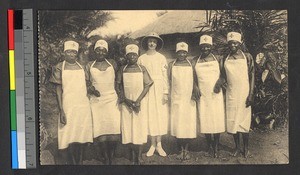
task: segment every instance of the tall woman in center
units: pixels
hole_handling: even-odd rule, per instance
[[[148,98],[148,131],[151,138],[151,146],[149,150],[146,155],[149,157],[153,155],[156,149],[160,156],[166,156],[166,154],[162,147],[161,140],[161,136],[167,134],[168,130],[168,108],[167,104],[168,100],[168,88],[167,65],[167,61],[165,57],[158,52],[163,46],[163,41],[157,33],[152,33],[143,38],[141,43],[143,48],[147,50],[145,54],[141,55],[138,60],[138,63],[146,68],[154,82],[153,87],[149,89]]]

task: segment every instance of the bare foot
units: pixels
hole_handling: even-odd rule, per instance
[[[211,146],[207,151],[204,156],[207,157],[212,157],[213,153],[213,148]]]
[[[244,150],[244,158],[252,158],[254,156],[248,151],[250,150],[246,150],[245,152]]]
[[[179,151],[181,152],[177,155],[176,159],[181,160],[183,160],[184,156],[184,155],[183,151]]]
[[[240,149],[235,149],[235,152],[231,154],[231,156],[236,157],[241,153]]]
[[[214,151],[214,158],[219,158],[219,151]]]
[[[189,155],[189,151],[185,150],[184,153],[184,160],[190,160],[191,158],[190,153]]]
[[[141,157],[143,156],[139,156],[137,159],[138,165],[143,165],[145,162],[143,158]]]

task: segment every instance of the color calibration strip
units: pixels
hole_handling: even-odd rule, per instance
[[[11,131],[11,144],[12,164],[12,168],[14,169],[18,169],[19,165],[18,160],[18,152],[17,137],[17,133],[16,104],[16,96],[15,75],[15,68],[14,47],[14,11],[12,10],[8,10],[8,35],[9,55],[9,63],[10,83],[10,111]]]
[[[12,157],[12,169],[21,169],[36,168],[36,148],[35,115],[34,70],[34,61],[33,38],[33,18],[31,9],[26,9],[22,10],[8,10],[9,42],[9,59],[10,81],[10,101],[11,123],[11,135]]]

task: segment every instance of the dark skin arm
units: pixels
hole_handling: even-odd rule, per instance
[[[143,91],[142,92],[137,99],[133,104],[133,108],[134,112],[138,113],[140,110],[140,103],[145,96],[148,92],[150,88],[153,84],[152,82],[151,84],[149,84],[145,86],[144,87]]]
[[[95,88],[92,84],[91,80],[90,76],[91,78],[90,70],[89,72],[90,68],[90,64],[89,64],[85,66],[85,73],[87,77],[86,83],[87,91],[88,94],[93,95],[97,97],[100,97],[100,92],[97,90]]]
[[[172,66],[174,61],[173,61],[169,63],[168,66],[167,72],[169,83],[170,91],[171,93],[172,84]],[[169,95],[169,100],[171,95],[171,94],[170,92]]]
[[[195,101],[196,101],[200,100],[200,96],[201,96],[200,90],[198,86],[198,80],[196,72],[194,66],[192,66],[193,70],[193,91],[191,99]]]
[[[60,111],[59,117],[60,117],[59,119],[61,124],[65,125],[67,123],[65,114],[63,109],[62,100],[62,95],[63,91],[62,89],[62,85],[58,84],[57,83],[56,88],[57,99]]]
[[[133,101],[126,98],[125,95],[123,84],[123,75],[122,77],[123,72],[123,68],[121,68],[117,74],[116,80],[117,79],[119,79],[119,81],[116,81],[115,88],[118,95],[119,100],[119,104],[120,104],[124,103],[127,108],[129,112],[132,112],[133,108]]]
[[[221,91],[221,87],[225,85],[226,81],[225,74],[225,70],[223,64],[224,63],[223,59],[219,59],[221,58],[217,59],[219,63],[220,74],[219,78],[216,83],[214,87],[214,91],[215,93],[219,93]]]
[[[254,62],[252,56],[250,54],[246,54],[248,55],[245,57],[247,57],[248,67],[249,83],[249,94],[246,101],[246,107],[248,107],[252,105],[253,101],[253,97],[255,81],[255,73]]]

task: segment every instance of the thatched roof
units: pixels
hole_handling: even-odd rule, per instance
[[[149,33],[154,31],[160,35],[179,33],[194,33],[202,31],[209,29],[208,27],[204,27],[203,29],[198,27],[200,25],[205,25],[206,23],[206,10],[175,10],[177,11],[172,11],[165,14],[161,16],[156,20],[143,28],[134,32],[129,36],[134,39],[142,37],[149,34]]]

